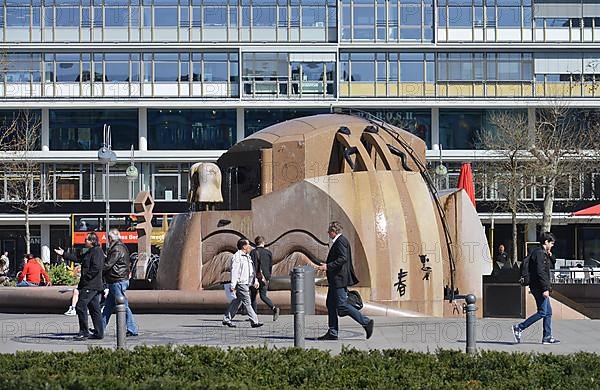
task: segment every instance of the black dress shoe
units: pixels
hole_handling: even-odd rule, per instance
[[[372,336],[373,332],[374,324],[374,320],[372,319],[370,319],[368,323],[364,328],[366,332],[366,339],[368,339]]]
[[[98,336],[100,335],[93,334],[88,337],[88,339],[93,340],[102,340],[103,338],[103,336]]]
[[[138,333],[134,333],[129,331],[126,332],[126,337],[134,337],[138,336]]]
[[[254,328],[258,328],[263,326],[264,324],[259,322],[257,323],[251,323],[251,327]]]
[[[79,334],[73,337],[74,342],[75,341],[82,341],[87,340],[90,336],[86,334]]]
[[[318,337],[318,340],[338,340],[338,336],[335,336],[328,332],[322,336]]]
[[[231,328],[236,328],[236,325],[234,324],[230,321],[223,320],[222,323],[222,324]]]

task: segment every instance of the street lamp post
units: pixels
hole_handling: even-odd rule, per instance
[[[112,151],[111,130],[110,125],[104,124],[103,131],[103,143],[101,147],[98,151],[98,159],[100,163],[105,165],[105,183],[104,187],[105,207],[106,216],[105,219],[106,236],[105,238],[107,248],[108,246],[108,235],[110,227],[109,218],[110,213],[109,184],[110,164],[116,162],[117,158],[115,153]]]
[[[131,210],[132,214],[134,211],[133,199],[135,198],[135,192],[134,183],[138,176],[138,170],[135,165],[134,156],[134,147],[132,144],[131,149],[131,160],[129,168],[128,166],[125,173],[128,181],[131,183],[132,188],[131,201],[132,199]]]

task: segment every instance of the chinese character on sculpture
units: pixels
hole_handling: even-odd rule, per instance
[[[395,283],[394,286],[397,286],[397,290],[399,294],[401,297],[405,295],[406,289],[406,283],[404,279],[407,275],[408,273],[407,271],[403,271],[402,267],[399,272],[398,275],[398,282]]]

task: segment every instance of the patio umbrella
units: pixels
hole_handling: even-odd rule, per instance
[[[600,216],[600,204],[597,204],[597,205],[586,208],[572,213],[572,216]]]
[[[473,179],[472,171],[470,163],[463,163],[461,167],[459,176],[458,181],[458,189],[464,189],[475,207],[475,193]]]

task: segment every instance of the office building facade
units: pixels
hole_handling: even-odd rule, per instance
[[[32,217],[35,252],[69,241],[71,213],[103,213],[106,195],[103,167],[96,161],[104,124],[111,125],[113,146],[119,161],[109,172],[111,211],[129,212],[132,195],[143,188],[153,194],[158,212],[186,211],[189,166],[196,161],[214,161],[229,147],[251,133],[282,120],[344,108],[359,109],[406,128],[426,140],[430,160],[438,162],[440,153],[451,169],[445,185],[454,185],[461,161],[473,161],[475,169],[485,153],[477,149],[477,131],[486,127],[494,110],[521,110],[534,117],[535,110],[559,99],[577,107],[597,109],[600,73],[600,3],[591,1],[525,0],[9,0],[0,0],[0,42],[2,53],[0,122],[7,124],[23,109],[32,110],[42,123],[39,150],[31,155],[43,164],[43,202]],[[12,247],[18,255],[24,217],[13,209],[7,183],[14,172],[3,172],[0,190],[0,250]],[[600,198],[600,174],[569,178],[568,192],[559,194],[558,201],[591,202]],[[488,204],[498,201],[494,185],[483,177],[476,186],[483,223],[503,230],[508,222],[506,214],[494,214]],[[577,240],[594,235],[595,227],[587,221],[565,256],[580,256]],[[131,163],[131,147],[140,177],[128,181],[124,172]],[[531,240],[535,233],[535,218],[523,224],[522,238]],[[534,184],[526,196],[538,202],[544,195]],[[566,206],[557,210],[557,221],[565,221],[570,209]],[[600,250],[600,242],[590,239],[587,251]]]

